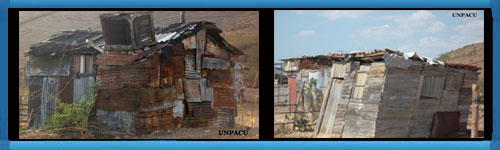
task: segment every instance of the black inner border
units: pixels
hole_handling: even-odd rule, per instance
[[[9,111],[9,128],[8,139],[11,141],[152,141],[168,140],[175,141],[483,141],[492,139],[492,111],[493,107],[492,102],[492,70],[493,48],[492,41],[493,21],[491,8],[305,8],[301,9],[297,8],[211,8],[170,8],[166,9],[160,8],[146,8],[142,9],[134,8],[90,8],[8,8],[9,36],[10,41],[9,48],[9,65],[8,72],[9,80],[19,80],[18,72],[19,64],[19,33],[14,31],[19,31],[19,11],[182,11],[259,11],[259,77],[265,76],[259,79],[259,139],[19,139],[19,102],[17,94],[9,94],[10,103],[8,103]],[[274,47],[274,10],[484,10],[484,41],[485,57],[484,62],[485,72],[485,91],[484,138],[478,138],[474,139],[468,138],[274,138],[274,125],[270,126],[274,121],[274,117],[268,114],[274,111],[273,101],[264,97],[272,95],[274,90],[270,84],[274,82],[272,78],[264,78],[274,70],[270,64],[274,63],[274,50],[270,51],[270,47]],[[17,82],[9,82],[9,87],[12,93],[14,92],[19,93],[19,86]]]

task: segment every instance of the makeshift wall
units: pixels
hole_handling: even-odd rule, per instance
[[[346,73],[346,77],[343,83],[343,89],[341,93],[341,99],[338,106],[334,129],[334,136],[338,136],[339,130],[342,129],[342,138],[371,138],[375,137],[375,132],[377,116],[379,112],[379,108],[382,92],[385,74],[385,66],[383,62],[376,62],[366,63],[352,62],[351,64],[346,66],[345,69],[350,69]]]
[[[421,138],[430,137],[434,119],[434,115],[438,112],[460,112],[460,124],[450,124],[453,126],[459,126],[460,131],[465,133],[466,124],[470,107],[472,92],[471,85],[477,81],[477,75],[474,71],[436,66],[425,65],[423,62],[413,61],[412,65],[407,69],[391,68],[387,70],[383,96],[377,120],[377,124],[376,137],[398,137]]]

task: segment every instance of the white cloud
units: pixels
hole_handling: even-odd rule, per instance
[[[292,12],[295,12],[295,14],[300,15],[304,14],[305,11],[303,10],[296,10]]]
[[[399,46],[399,50],[410,52],[411,51],[416,51],[420,53],[420,55],[424,54],[424,56],[435,57],[433,58],[439,57],[439,55],[452,50],[460,48],[466,45],[482,42],[484,41],[484,20],[477,20],[471,22],[455,26],[455,33],[448,38],[442,38],[434,37],[430,36],[421,38],[417,43],[411,44],[407,44],[400,47]]]
[[[334,20],[344,18],[358,18],[363,16],[369,13],[371,11],[363,10],[327,10],[329,11],[324,11],[319,15],[326,17],[330,20]]]
[[[436,22],[435,22],[431,24],[430,25],[427,29],[426,31],[434,33],[437,32],[439,32],[443,30],[445,26],[445,24],[439,21],[438,21]]]
[[[388,40],[406,38],[413,36],[414,34],[422,31],[431,33],[435,33],[440,32],[444,30],[446,26],[443,22],[437,21],[436,17],[429,11],[421,10],[408,15],[392,15],[380,16],[379,19],[387,19],[392,20],[392,22],[383,26],[379,26],[369,27],[364,29],[359,32],[359,35],[365,38],[371,39]]]
[[[305,37],[315,35],[316,32],[313,30],[305,30],[303,31],[302,31],[297,34],[296,33],[296,37]]]

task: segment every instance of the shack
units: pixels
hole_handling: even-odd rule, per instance
[[[44,118],[49,117],[54,112],[57,105],[57,99],[65,103],[76,103],[81,99],[86,100],[90,97],[91,89],[95,82],[96,72],[96,67],[93,62],[98,54],[99,56],[102,43],[101,33],[96,31],[76,30],[68,30],[54,35],[48,40],[31,46],[29,51],[24,53],[26,57],[29,57],[25,70],[29,85],[29,98],[28,103],[29,127],[38,127],[46,123]]]
[[[214,23],[205,21],[185,23],[181,22],[155,28],[152,20],[152,13],[146,12],[129,13],[104,14],[100,16],[105,45],[104,54],[97,58],[95,64],[99,65],[97,73],[99,81],[99,95],[96,103],[98,124],[102,131],[106,131],[110,134],[133,134],[138,135],[147,134],[157,130],[186,127],[190,128],[203,127],[233,128],[234,124],[234,118],[236,114],[236,102],[244,86],[244,82],[241,81],[244,74],[245,67],[233,61],[236,57],[244,53],[230,44],[220,35],[222,31]]]
[[[472,85],[477,83],[479,67],[463,64],[450,63],[442,62],[419,56],[415,53],[405,53],[388,49],[378,49],[370,52],[337,53],[330,53],[326,55],[285,59],[285,70],[288,75],[290,90],[290,103],[304,103],[303,88],[310,82],[316,82],[317,87],[323,96],[319,105],[306,105],[305,109],[312,107],[321,108],[318,117],[311,119],[317,119],[315,130],[315,137],[338,138],[412,138],[445,137],[461,132],[465,133],[472,96]]]

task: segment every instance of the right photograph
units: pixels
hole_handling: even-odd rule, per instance
[[[275,10],[274,15],[274,138],[481,138],[485,138],[484,111],[484,91],[485,15],[483,10]]]

